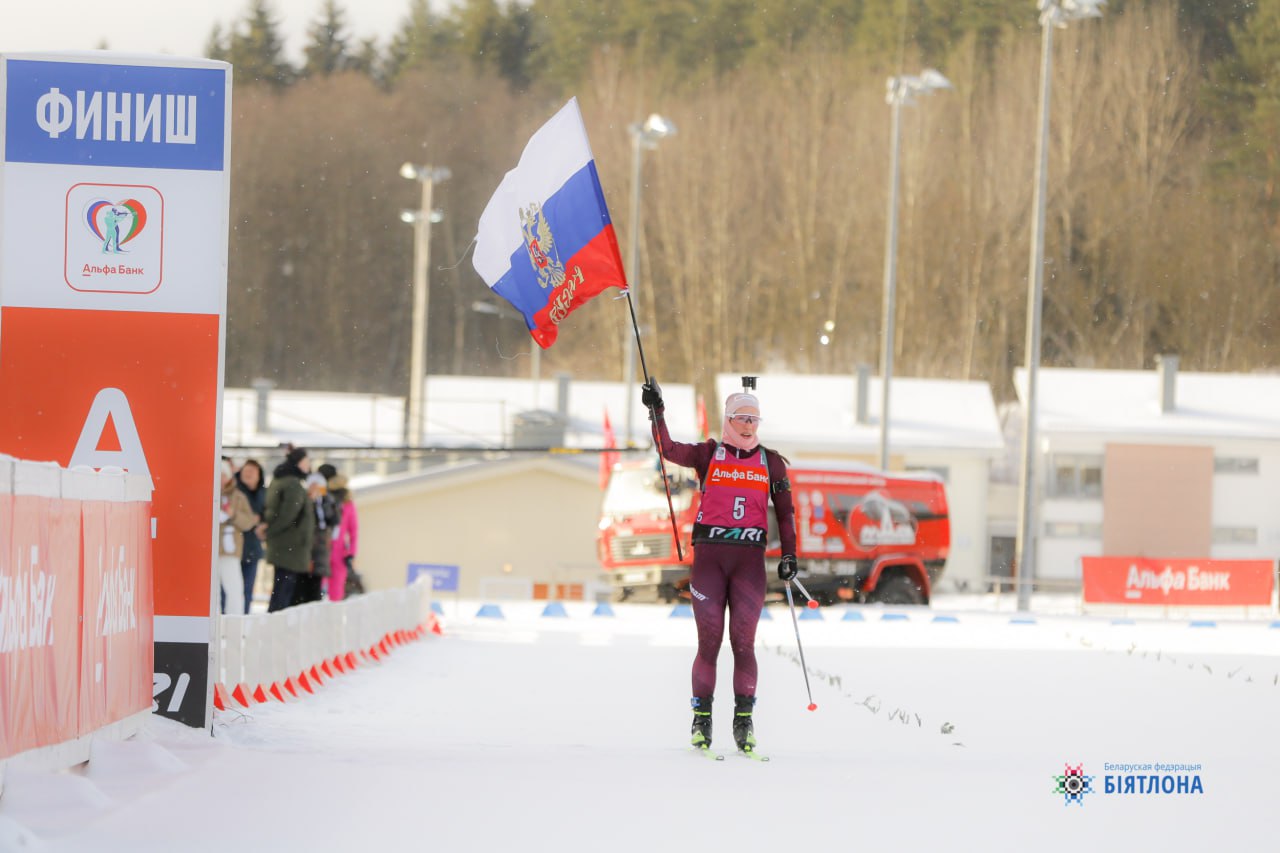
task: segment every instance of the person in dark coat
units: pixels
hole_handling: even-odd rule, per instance
[[[275,469],[266,495],[264,512],[266,549],[266,559],[274,568],[273,587],[268,610],[274,612],[291,606],[294,602],[299,577],[309,574],[311,569],[311,553],[315,532],[315,515],[312,502],[308,497],[304,481],[310,470],[306,449],[290,447],[284,462]]]
[[[308,574],[299,576],[295,588],[293,603],[300,604],[324,599],[324,580],[330,575],[330,551],[333,533],[339,519],[337,508],[332,497],[328,495],[325,477],[318,473],[311,473],[305,480],[307,494],[312,510],[315,529],[310,554],[310,570]]]
[[[249,614],[259,564],[263,556],[263,536],[265,532],[265,524],[263,520],[267,490],[264,473],[260,463],[253,459],[248,459],[242,465],[236,475],[237,486],[245,495],[256,518],[255,527],[245,533],[241,568],[244,586],[244,613]]]

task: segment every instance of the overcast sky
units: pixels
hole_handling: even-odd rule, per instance
[[[127,3],[102,4],[101,0],[0,0],[0,52],[96,49],[106,44],[109,49],[139,53],[165,53],[177,56],[200,56],[214,23],[226,26],[244,15],[250,0],[131,0]],[[409,0],[340,0],[352,35],[358,40],[372,35],[383,45],[408,12]],[[318,16],[324,0],[269,0],[285,38],[288,57],[296,62],[300,57],[308,25]]]

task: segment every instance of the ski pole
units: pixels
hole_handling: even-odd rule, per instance
[[[798,578],[793,578],[792,581],[808,601],[808,607],[811,609],[816,609],[819,605],[812,595],[808,593],[804,586],[800,582]]]
[[[807,672],[807,667],[800,638],[791,585],[795,581],[793,579],[788,581],[785,589],[794,629],[807,693],[809,698],[808,711],[814,711],[817,707],[813,700]]]

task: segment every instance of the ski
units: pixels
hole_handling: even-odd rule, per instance
[[[693,751],[708,759],[718,761],[724,760],[724,755],[716,752],[705,746],[692,746]]]
[[[758,753],[752,749],[739,749],[738,754],[750,759],[761,762],[767,762],[770,760],[768,756]]]

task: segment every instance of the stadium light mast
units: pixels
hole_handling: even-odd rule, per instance
[[[879,451],[879,467],[883,472],[889,469],[889,427],[890,383],[892,375],[895,328],[896,266],[898,238],[898,194],[900,178],[900,112],[903,105],[914,104],[915,96],[953,87],[947,78],[935,69],[927,69],[920,74],[890,77],[887,82],[886,101],[891,107],[891,159],[884,274],[881,370],[881,401]]]
[[[634,298],[634,291],[639,279],[639,262],[641,179],[642,151],[655,149],[659,141],[678,132],[676,125],[670,120],[654,112],[642,123],[632,123],[628,128],[632,141],[632,182],[627,274],[628,286]],[[624,446],[631,447],[633,443],[633,419],[636,351],[629,336],[624,336],[625,370],[625,421]]]
[[[1106,0],[1038,0],[1039,22],[1042,28],[1041,84],[1039,92],[1037,146],[1033,199],[1026,335],[1026,388],[1023,401],[1024,406],[1023,457],[1021,463],[1021,496],[1016,553],[1016,569],[1018,610],[1029,610],[1036,569],[1035,560],[1037,548],[1035,501],[1037,391],[1040,358],[1043,291],[1044,241],[1053,31],[1075,20],[1102,17],[1100,7]]]
[[[443,220],[443,212],[432,209],[432,192],[434,184],[447,180],[451,175],[450,169],[443,167],[421,166],[406,162],[400,169],[400,175],[407,180],[418,180],[421,185],[421,202],[418,210],[403,210],[400,215],[401,221],[415,226],[414,243],[411,349],[410,362],[410,386],[408,390],[404,431],[405,446],[419,446],[423,444],[425,429],[425,368],[429,298],[429,280],[430,225]]]

